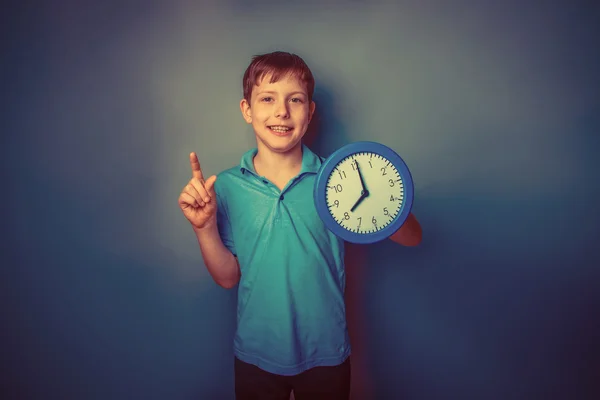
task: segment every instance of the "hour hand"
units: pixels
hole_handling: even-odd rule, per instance
[[[368,196],[368,192],[364,190],[362,192],[361,190],[361,195],[354,205],[352,207],[350,210],[352,212],[354,211],[357,206],[361,203],[364,198]]]

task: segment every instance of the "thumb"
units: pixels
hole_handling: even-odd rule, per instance
[[[211,197],[212,197],[216,194],[215,193],[214,185],[217,179],[217,176],[215,175],[210,176],[205,182],[205,187]]]

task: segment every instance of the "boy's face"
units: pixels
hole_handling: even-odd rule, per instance
[[[297,146],[306,132],[315,108],[314,102],[309,102],[305,84],[294,76],[284,77],[273,83],[269,83],[271,75],[267,75],[261,80],[259,85],[254,85],[251,96],[250,103],[245,99],[241,101],[240,105],[243,116],[247,123],[252,124],[259,146],[265,145],[269,150],[280,153],[289,151]]]

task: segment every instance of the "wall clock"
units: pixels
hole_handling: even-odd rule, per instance
[[[399,229],[408,217],[412,208],[414,189],[411,174],[406,164],[397,153],[385,145],[375,142],[362,141],[348,144],[337,150],[324,160],[317,174],[313,195],[317,213],[327,228],[336,235],[348,242],[363,244],[375,243],[389,237]]]

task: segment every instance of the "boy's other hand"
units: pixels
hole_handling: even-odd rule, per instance
[[[190,155],[190,161],[192,172],[192,178],[184,188],[179,197],[178,202],[183,213],[195,229],[201,229],[215,225],[217,208],[216,194],[214,190],[214,184],[217,178],[215,174],[205,181],[203,175],[197,156],[193,151]]]

